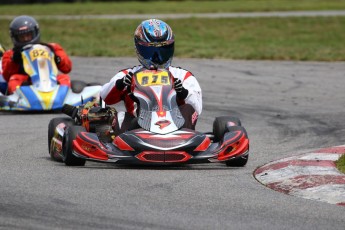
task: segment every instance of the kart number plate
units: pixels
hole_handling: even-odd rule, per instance
[[[145,71],[137,73],[137,81],[141,86],[145,86],[164,85],[170,85],[170,79],[169,75],[167,71]]]
[[[38,58],[45,58],[49,59],[50,58],[49,56],[49,52],[46,51],[48,50],[40,49],[35,49],[31,50],[29,54],[30,56],[31,61],[33,61],[37,59]]]

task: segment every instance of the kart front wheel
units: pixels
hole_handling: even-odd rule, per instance
[[[76,138],[78,133],[87,131],[84,127],[80,126],[70,126],[65,130],[65,134],[63,138],[63,149],[62,154],[63,162],[68,166],[84,166],[86,161],[87,160],[76,157],[73,153],[73,142]]]
[[[246,165],[248,161],[249,156],[248,152],[247,155],[241,156],[240,157],[235,159],[229,160],[225,162],[227,166],[234,167],[242,167]]]
[[[49,154],[52,160],[58,161],[62,161],[63,160],[59,157],[53,155],[55,154],[51,152],[52,144],[52,140],[55,135],[56,128],[59,124],[63,123],[67,126],[66,127],[74,125],[75,123],[73,119],[65,117],[64,118],[60,117],[58,117],[50,120],[48,127],[48,146]]]

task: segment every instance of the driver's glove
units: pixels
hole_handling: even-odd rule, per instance
[[[131,86],[133,75],[134,75],[133,72],[128,72],[123,78],[116,81],[116,88],[119,90],[123,90],[126,86],[129,87]]]
[[[62,108],[61,112],[69,116],[74,119],[77,115],[78,111],[78,107],[76,106],[71,105],[67,104],[64,104]]]
[[[59,65],[61,61],[61,57],[56,55],[55,54],[54,59],[55,63],[58,65]]]
[[[15,47],[13,50],[12,61],[18,64],[22,64],[22,53],[21,55],[22,48],[20,47]]]
[[[188,90],[184,88],[181,80],[177,78],[174,78],[174,88],[176,92],[177,96],[177,98],[183,100],[187,97],[188,93]]]

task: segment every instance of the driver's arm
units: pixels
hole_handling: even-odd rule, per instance
[[[59,44],[55,43],[50,43],[48,44],[51,49],[53,49],[54,54],[60,58],[60,62],[57,65],[58,69],[63,73],[67,74],[68,73],[72,70],[72,62],[69,57],[65,51]]]
[[[2,58],[2,65],[3,75],[4,79],[8,82],[11,76],[15,74],[19,73],[20,69],[20,65],[16,63],[12,60],[13,52],[13,50],[7,50],[4,54]]]
[[[117,80],[122,79],[126,74],[122,71],[120,71],[107,83],[103,85],[101,91],[100,90],[100,95],[106,104],[110,105],[115,104],[121,101],[124,97],[123,95],[127,92],[124,88],[122,89],[118,89],[118,87],[116,85]]]

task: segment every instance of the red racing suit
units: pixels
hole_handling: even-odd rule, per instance
[[[22,83],[28,81],[29,77],[24,71],[22,64],[19,64],[13,61],[12,58],[14,51],[11,49],[5,52],[2,59],[2,64],[3,76],[5,80],[8,84],[8,93],[11,94],[15,91],[18,86],[22,85]],[[60,57],[61,62],[57,64],[58,69],[64,74],[58,74],[57,79],[60,85],[65,85],[70,86],[70,78],[67,74],[72,70],[72,63],[70,59],[64,50],[59,44],[55,43],[48,43],[47,45],[52,49],[56,56]]]
[[[200,86],[197,80],[190,71],[177,67],[170,66],[168,69],[172,75],[172,77],[180,79],[182,83],[184,88],[188,90],[188,96],[183,100],[177,98],[177,103],[183,111],[181,111],[184,116],[185,113],[188,118],[188,123],[194,128],[197,120],[202,111],[202,94]],[[136,115],[136,106],[134,101],[128,95],[127,89],[125,88],[122,90],[117,89],[116,85],[116,81],[123,78],[128,72],[136,72],[144,67],[140,65],[132,68],[125,69],[117,73],[108,83],[104,84],[101,90],[100,95],[106,104],[110,105],[114,105],[118,103],[123,100],[126,108],[127,112],[134,116]],[[186,105],[191,105],[192,109],[187,108],[183,108],[185,104]]]

